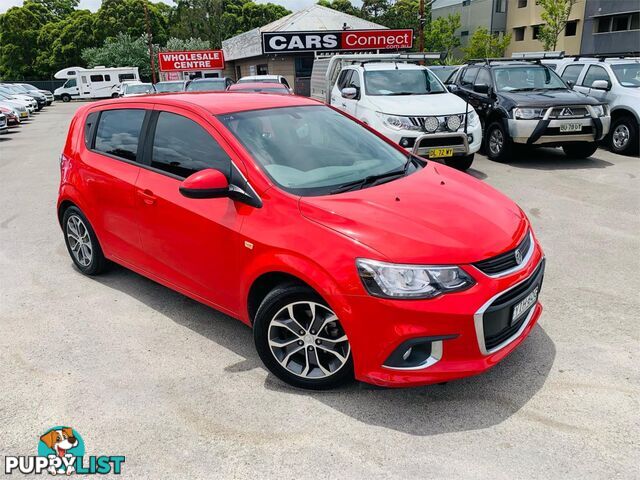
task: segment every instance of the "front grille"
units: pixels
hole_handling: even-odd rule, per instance
[[[522,261],[526,256],[531,246],[531,235],[528,231],[526,236],[516,248],[507,252],[473,264],[474,266],[483,272],[489,275],[497,275],[516,267],[522,263]],[[517,253],[519,253],[520,258],[520,262],[517,261]]]
[[[553,108],[549,117],[555,119],[583,118],[590,116],[589,110],[584,106],[562,106]]]
[[[449,116],[458,116],[460,123],[460,128],[464,129],[465,114],[457,114],[459,115],[437,116],[433,116],[438,122],[438,128],[433,132],[429,132],[427,133],[447,132],[451,131],[447,127],[446,123]],[[428,116],[410,116],[409,119],[413,125],[419,127],[426,132],[425,125],[426,120],[432,117]]]
[[[421,140],[417,148],[443,147],[458,145],[464,145],[464,140],[462,136],[444,136],[442,137],[438,137],[432,138],[426,137]]]
[[[485,348],[489,351],[495,348],[516,334],[526,320],[530,312],[528,312],[519,317],[516,322],[511,323],[512,313],[513,307],[525,298],[536,286],[541,287],[544,274],[544,259],[531,276],[524,282],[500,296],[487,308],[482,317]],[[530,308],[536,308],[535,305]]]

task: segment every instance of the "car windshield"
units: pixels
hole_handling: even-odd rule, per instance
[[[417,164],[408,164],[409,155],[395,148],[362,126],[330,108],[323,106],[301,106],[249,111],[222,115],[217,117],[240,141],[270,178],[285,191],[304,196],[324,195],[334,193],[354,182],[362,182],[363,188],[368,178],[386,174],[398,176],[418,168]]]
[[[133,84],[127,85],[125,90],[126,94],[131,94],[148,93],[152,91],[152,87],[151,84],[144,83],[146,84]]]
[[[224,91],[226,87],[225,80],[212,80],[210,81],[194,81],[188,85],[187,90],[190,91]]]
[[[156,92],[178,92],[183,91],[183,82],[160,82],[155,84]]]
[[[28,90],[23,87],[24,86],[18,85],[12,85],[11,87],[13,90],[14,91],[21,93],[28,93]]]
[[[566,89],[568,88],[555,72],[543,65],[526,65],[515,67],[494,68],[495,82],[498,91],[524,91],[535,90]]]
[[[623,87],[635,88],[640,87],[640,63],[631,63],[629,64],[614,64],[610,66],[612,70],[619,82]]]
[[[370,70],[364,72],[364,81],[367,95],[388,96],[397,95],[421,95],[446,92],[444,87],[434,74],[425,69],[395,69],[391,70]]]
[[[443,83],[447,81],[454,71],[455,72],[459,67],[457,66],[450,66],[452,67],[435,68],[431,70],[430,71]]]
[[[266,77],[262,78],[258,77],[252,77],[254,78],[249,77],[249,78],[240,79],[237,83],[250,83],[248,82],[255,83],[279,83],[278,79],[273,77]]]

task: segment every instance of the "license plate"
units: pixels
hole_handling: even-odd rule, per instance
[[[21,118],[22,116],[23,118],[28,116],[28,113],[26,112],[21,112],[20,114]]]
[[[582,130],[582,125],[577,123],[568,123],[564,124],[560,124],[560,132],[578,132]]]
[[[539,290],[539,284],[526,297],[513,307],[512,320],[512,324],[514,323],[532,307],[537,301]]]
[[[451,148],[435,148],[437,149],[432,149],[428,151],[428,158],[436,158],[449,157],[453,156],[453,149]]]

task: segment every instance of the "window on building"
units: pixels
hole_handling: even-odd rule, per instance
[[[518,27],[513,29],[514,33],[514,40],[517,41],[522,41],[524,40],[525,32],[525,28],[527,27]]]
[[[137,155],[139,137],[146,112],[140,109],[119,109],[115,110],[107,110],[102,112],[98,123],[94,150],[135,162]]]
[[[260,64],[256,66],[257,75],[267,75],[268,73],[268,64]]]
[[[577,65],[568,65],[562,73],[561,78],[566,82],[571,82],[575,84],[581,72],[584,65],[582,63]]]
[[[518,0],[518,5],[517,3],[518,8],[523,8],[527,7],[527,0]]]
[[[569,37],[570,36],[575,36],[577,32],[577,26],[578,20],[573,20],[575,21],[570,21],[566,23],[565,30],[565,36]]]
[[[630,30],[636,30],[640,29],[640,12],[636,12],[631,15]]]
[[[462,5],[463,7],[468,6],[470,5],[471,1],[469,0],[463,0]]]
[[[236,80],[240,79],[242,76],[241,67],[240,65],[236,65],[235,68]]]
[[[495,12],[498,13],[505,13],[506,9],[506,0],[496,0]]]
[[[467,30],[465,30],[460,32],[461,37],[465,37],[469,35],[469,31]]]
[[[228,176],[230,173],[231,163],[230,159],[226,153],[207,131],[195,122],[183,116],[167,112],[161,112],[158,117],[153,144],[151,166],[171,174],[184,178],[198,171],[209,168],[214,168],[220,170]]]
[[[603,33],[616,32],[640,29],[640,12],[635,12],[626,14],[603,16],[597,18],[594,27],[594,33]]]
[[[541,25],[534,25],[532,28],[532,37],[534,40],[539,38],[540,31],[541,27]]]

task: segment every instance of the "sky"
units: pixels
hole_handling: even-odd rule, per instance
[[[316,3],[316,0],[270,0],[272,3],[276,3],[284,6],[289,10],[294,11],[302,9]],[[101,3],[101,0],[80,0],[80,8],[96,11],[99,7]],[[0,14],[13,6],[17,6],[22,5],[23,0],[0,0]],[[257,3],[267,3],[269,0],[253,0]],[[172,4],[172,0],[161,0],[165,3]]]

